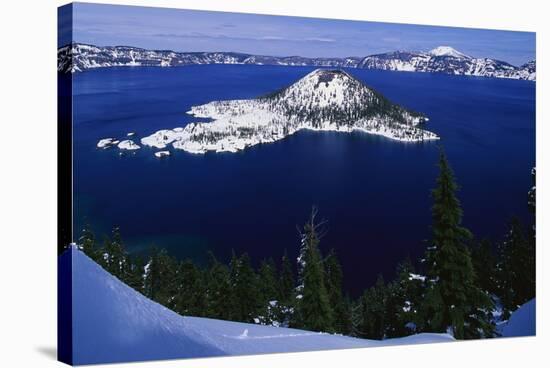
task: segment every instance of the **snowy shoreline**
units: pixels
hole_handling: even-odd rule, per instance
[[[172,130],[163,129],[141,139],[141,145],[162,149],[166,148],[171,144],[173,148],[196,154],[204,154],[208,152],[230,152],[235,153],[256,145],[276,142],[294,134],[302,130],[306,130],[320,132],[330,132],[351,133],[355,131],[384,137],[396,141],[408,143],[415,143],[440,139],[440,137],[430,132],[426,132],[421,138],[401,137],[397,135],[388,129],[371,129],[364,127],[341,128],[329,123],[321,128],[317,128],[307,124],[287,133],[286,135],[274,134],[270,137],[262,136],[257,136],[242,138],[235,136],[228,136],[221,140],[211,143],[206,142],[200,143],[191,140],[190,138],[194,132],[198,130],[206,132],[210,130],[209,124],[216,124],[214,123],[191,123],[184,128],[176,128]],[[211,127],[213,132],[217,127]]]

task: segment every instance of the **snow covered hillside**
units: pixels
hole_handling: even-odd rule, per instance
[[[531,61],[521,66],[515,66],[505,62],[488,58],[473,58],[458,51],[449,46],[440,46],[428,52],[402,51],[396,51],[362,57],[322,58],[309,58],[297,56],[280,57],[229,52],[176,52],[168,50],[148,50],[136,47],[122,46],[107,46],[103,47],[78,43],[58,48],[58,72],[80,72],[89,69],[122,66],[134,67],[139,66],[148,66],[169,67],[202,64],[241,64],[270,65],[362,68],[401,71],[427,72],[488,77],[536,80],[535,61]]]
[[[475,58],[464,54],[448,46],[440,46],[428,52],[419,52],[399,51],[367,56],[359,63],[358,68],[380,69],[384,70],[439,73],[474,76],[529,80],[536,81],[535,60],[518,67],[505,62],[488,58]]]
[[[246,100],[215,101],[199,106],[193,106],[188,113],[200,118],[211,118],[213,122],[191,123],[183,128],[164,129],[141,139],[141,145],[164,150],[168,145],[191,153],[222,152],[236,152],[257,144],[275,142],[304,129],[320,131],[334,131],[345,132],[360,131],[372,134],[381,135],[394,140],[413,142],[438,139],[438,135],[419,128],[419,125],[427,120],[424,116],[396,105],[349,74],[340,70],[317,69],[287,88],[264,97]],[[97,147],[102,148],[112,147],[118,140],[107,138],[99,141]],[[136,145],[132,148],[140,148]]]
[[[69,278],[72,268],[72,318],[73,336],[72,363],[76,365],[100,363],[234,355],[368,347],[453,341],[452,337],[445,334],[421,334],[404,338],[376,341],[291,329],[232,322],[205,318],[183,317],[148,299],[109,274],[78,249],[71,247],[59,257],[59,273],[61,278]]]
[[[532,336],[536,335],[536,299],[533,299],[522,305],[520,308],[513,312],[509,320],[500,329],[503,337],[509,337]]]

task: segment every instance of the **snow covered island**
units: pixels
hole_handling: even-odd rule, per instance
[[[130,151],[140,149],[141,147],[134,142],[135,141],[129,139],[123,140],[122,141],[115,138],[105,138],[99,140],[96,146],[100,149],[107,149],[116,146],[121,150],[128,150]]]
[[[97,148],[105,149],[119,144],[120,142],[120,141],[114,138],[106,138],[99,140],[99,142],[97,144]]]
[[[171,130],[161,130],[141,139],[141,145],[164,149],[171,144],[173,148],[184,150],[191,153],[222,152],[236,152],[257,144],[275,142],[304,129],[319,131],[334,131],[345,132],[360,131],[406,142],[418,142],[440,138],[434,133],[421,129],[420,125],[428,119],[421,114],[404,108],[393,103],[346,72],[341,70],[317,69],[290,86],[272,94],[254,99],[240,100],[215,101],[199,106],[193,106],[188,113],[200,118],[211,118],[212,122],[191,123],[184,127]]]
[[[124,140],[119,143],[118,142],[118,147],[122,150],[136,150],[141,148],[141,147],[131,140]]]

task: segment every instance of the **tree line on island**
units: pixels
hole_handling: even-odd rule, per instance
[[[80,248],[107,271],[147,297],[182,315],[214,318],[235,321],[296,328],[374,339],[400,337],[422,332],[448,332],[458,339],[472,339],[498,336],[497,323],[507,318],[522,304],[535,297],[535,227],[527,235],[518,219],[513,219],[503,241],[495,247],[487,240],[477,241],[462,224],[462,208],[456,195],[457,184],[445,155],[441,152],[439,160],[439,174],[436,187],[432,192],[432,239],[417,267],[408,259],[398,265],[394,279],[388,282],[381,277],[356,300],[351,298],[343,292],[343,270],[334,249],[324,256],[319,247],[326,229],[326,222],[318,220],[315,207],[308,220],[300,230],[300,252],[295,264],[285,253],[278,263],[271,259],[264,260],[256,269],[247,254],[233,254],[228,264],[222,263],[211,253],[207,266],[200,266],[189,260],[178,260],[163,249],[154,248],[146,258],[126,252],[118,227],[99,247],[90,228],[86,226],[79,241]],[[534,215],[535,207],[535,186],[529,193],[528,204]]]

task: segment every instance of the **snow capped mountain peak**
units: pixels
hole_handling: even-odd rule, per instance
[[[459,58],[466,58],[470,59],[471,57],[460,52],[453,48],[449,46],[439,46],[429,51],[429,54],[435,56],[449,56]]]

